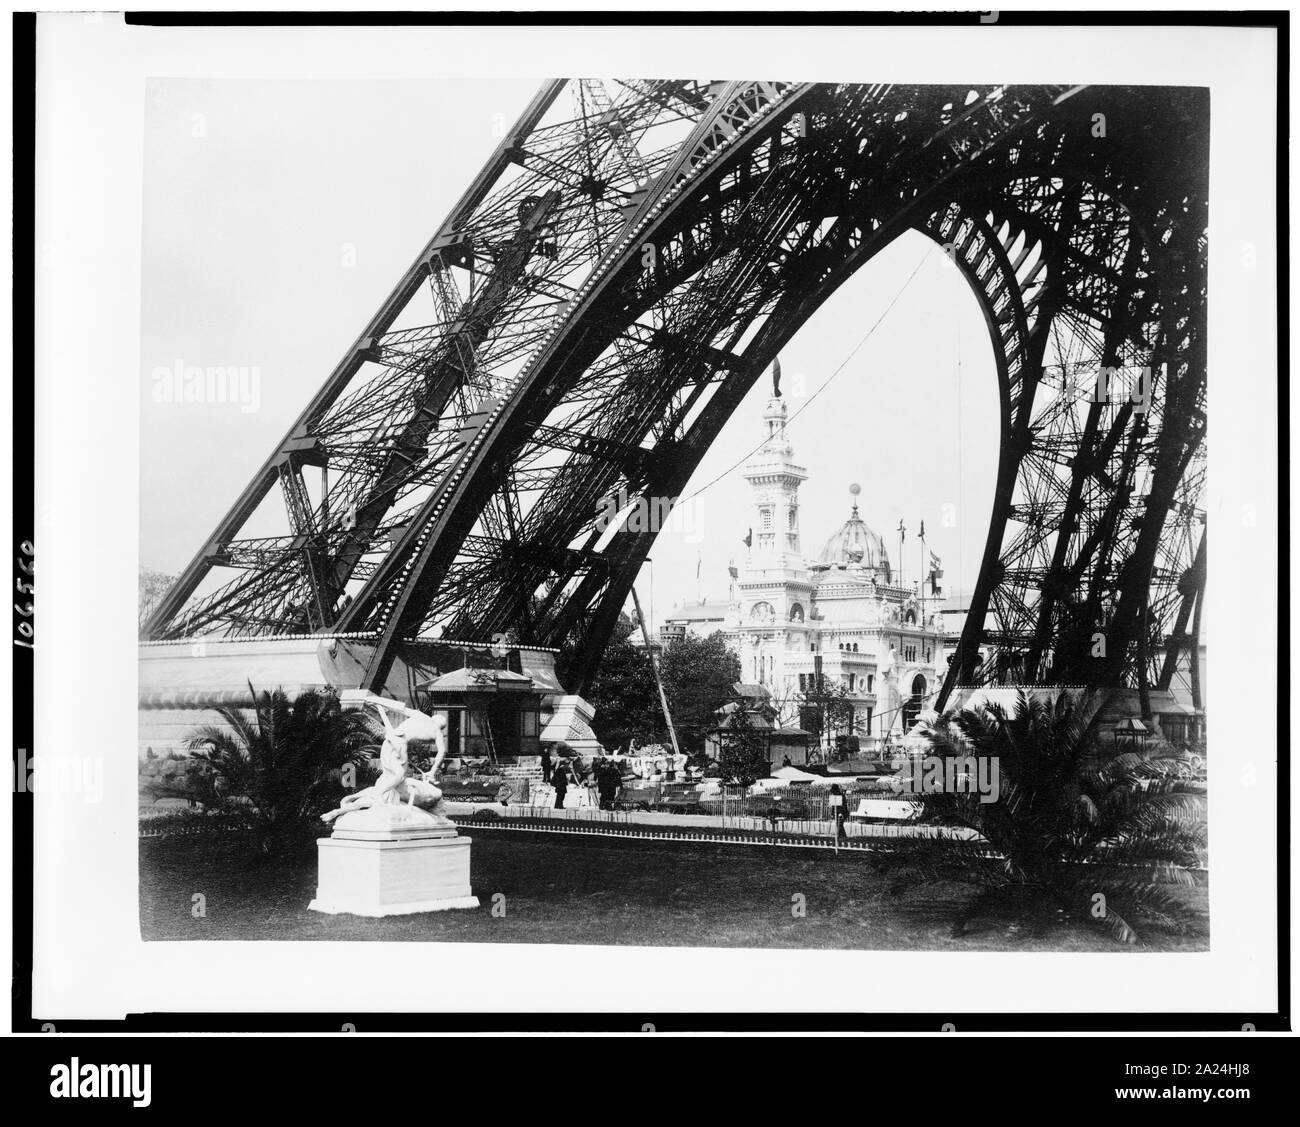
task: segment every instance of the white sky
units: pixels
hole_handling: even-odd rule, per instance
[[[302,81],[156,79],[149,81],[145,110],[141,383],[141,565],[173,573],[183,568],[497,145],[501,121],[512,122],[536,88],[532,81]],[[925,238],[908,234],[857,273],[800,332],[782,355],[783,388],[794,419],[789,434],[810,477],[800,494],[804,552],[812,556],[850,511],[849,483],[859,482],[862,519],[882,534],[897,567],[899,517],[908,525],[904,578],[917,579],[921,554],[915,531],[924,519],[929,548],[943,558],[948,590],[970,588],[983,550],[996,465],[997,401],[991,350],[978,305],[960,275]],[[736,468],[683,506],[657,542],[639,588],[655,619],[698,592],[708,599],[726,596],[728,560],[743,560],[742,538],[752,521],[748,487]],[[257,410],[231,403],[155,403],[151,373],[179,362],[186,366],[245,366],[260,371]],[[709,451],[683,496],[688,498],[743,459],[762,438],[761,416],[771,381],[761,380]]]

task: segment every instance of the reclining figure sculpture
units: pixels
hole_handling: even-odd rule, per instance
[[[373,697],[368,702],[376,708],[386,732],[380,754],[381,775],[375,784],[344,798],[339,807],[322,815],[322,820],[329,823],[346,813],[379,805],[405,803],[434,811],[442,797],[442,790],[434,784],[447,752],[447,720],[445,714],[430,716],[400,703],[383,698]],[[409,775],[408,744],[412,741],[435,741],[437,750],[433,765],[417,778]],[[400,713],[405,718],[395,727],[389,717],[390,712]]]

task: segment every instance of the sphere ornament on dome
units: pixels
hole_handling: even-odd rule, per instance
[[[891,569],[883,538],[862,521],[856,501],[860,488],[856,484],[849,489],[855,499],[849,519],[826,541],[818,558],[819,563],[828,567],[863,569],[873,573],[873,577],[882,577],[886,583],[890,582]]]

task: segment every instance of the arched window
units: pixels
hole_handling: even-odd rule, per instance
[[[796,602],[791,605],[789,613],[789,617],[792,622],[802,623],[805,617],[804,610],[801,604]]]
[[[859,652],[859,648],[858,643],[852,643],[852,652],[856,653]]]
[[[754,604],[751,610],[751,619],[755,621],[767,620],[773,618],[775,613],[771,603],[764,601],[759,601]]]
[[[905,619],[906,623],[914,625],[916,622],[916,615],[915,610],[909,609],[906,614],[906,618]]]
[[[902,711],[905,732],[910,731],[923,706],[926,689],[926,681],[923,675],[918,675],[913,678],[911,689],[911,696],[903,706]]]

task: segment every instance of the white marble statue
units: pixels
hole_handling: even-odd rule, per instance
[[[377,710],[386,732],[380,753],[381,775],[375,784],[344,798],[338,808],[322,815],[322,820],[329,823],[346,813],[375,806],[403,803],[427,809],[435,808],[443,795],[436,783],[437,776],[447,752],[447,719],[444,713],[430,716],[391,700],[375,698],[369,701]],[[437,750],[433,765],[417,778],[409,775],[408,745],[411,740],[435,742]],[[404,718],[394,727],[389,713],[397,713]]]

